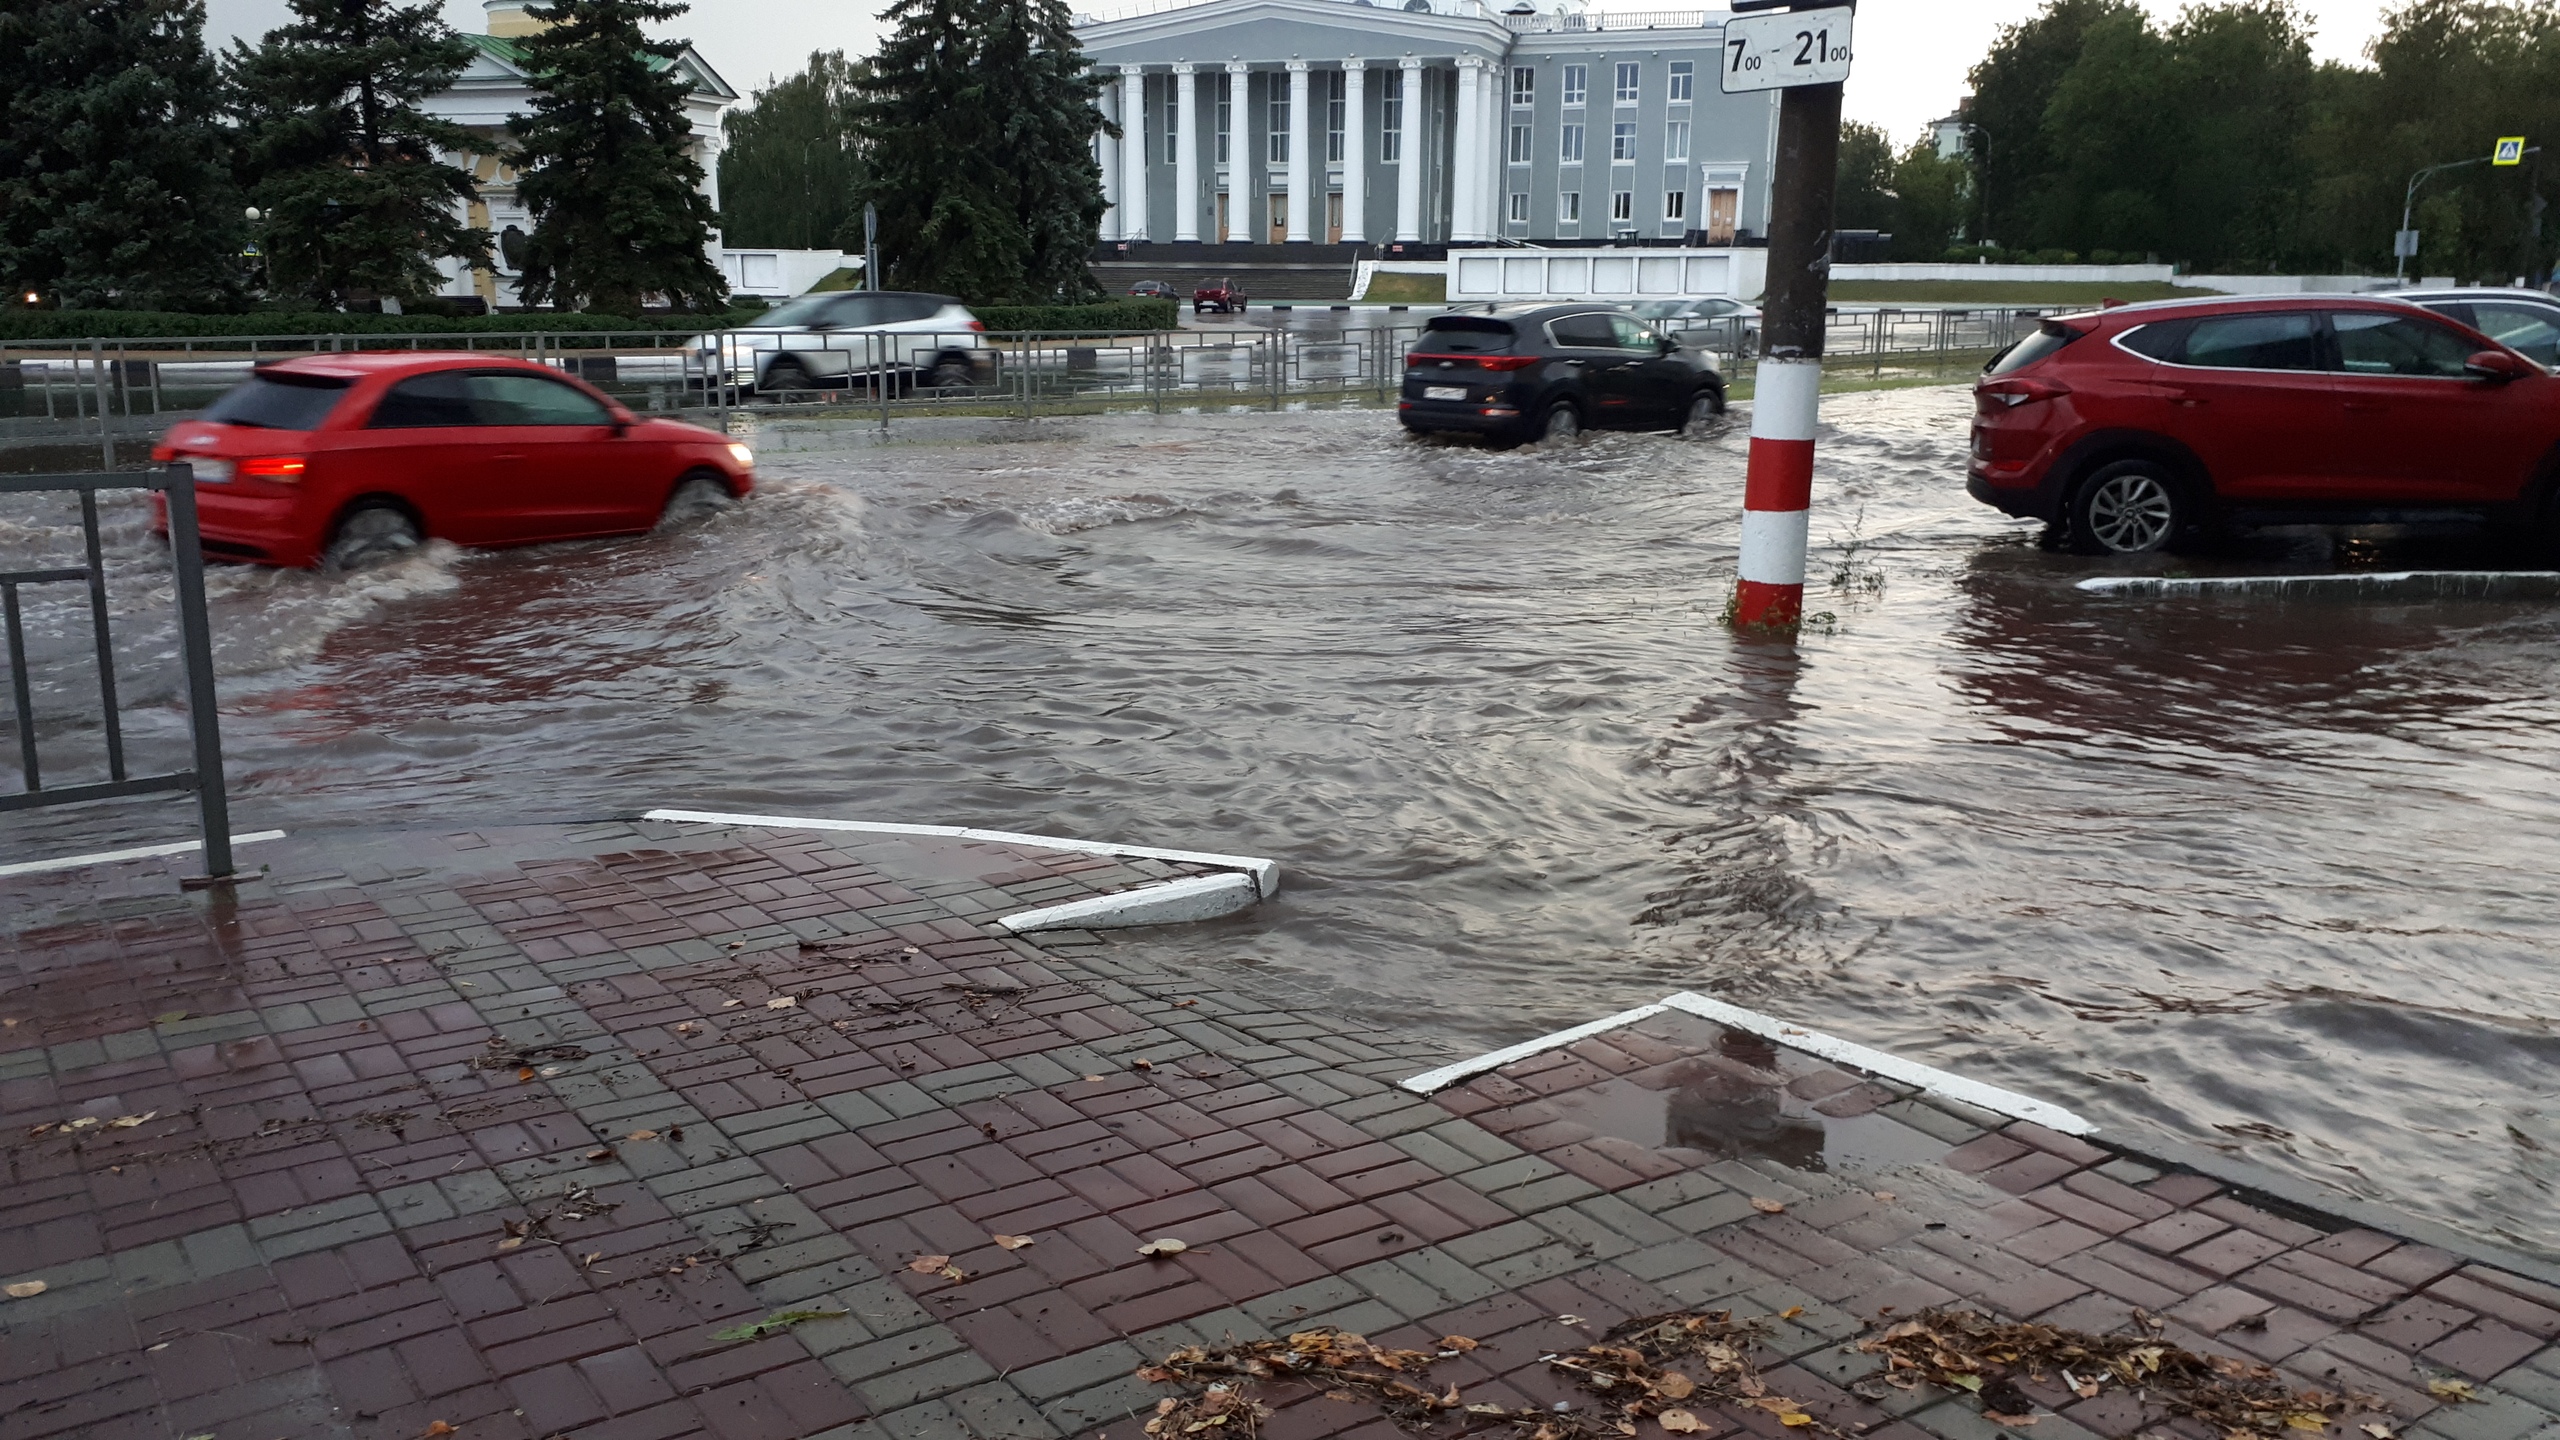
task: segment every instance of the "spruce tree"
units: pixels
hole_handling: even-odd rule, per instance
[[[332,307],[365,296],[414,300],[442,288],[439,257],[486,265],[488,233],[468,227],[457,211],[476,194],[468,173],[437,158],[438,149],[461,153],[475,147],[469,131],[427,113],[419,103],[449,88],[474,53],[443,21],[436,3],[401,5],[391,0],[289,0],[297,21],[265,35],[257,49],[236,45],[227,66],[240,122],[242,169],[253,178],[252,198],[263,210],[269,288]]]
[[[863,198],[879,205],[882,261],[891,281],[902,288],[948,291],[974,301],[1034,303],[1092,298],[1100,292],[1086,265],[1104,207],[1092,137],[1110,129],[1095,107],[1100,85],[1082,53],[1064,0],[896,0],[882,16],[895,25],[865,77],[860,114],[870,147],[870,171]]]
[[[530,15],[547,27],[521,41],[534,89],[530,112],[508,122],[520,151],[518,193],[534,221],[519,286],[526,303],[633,314],[647,297],[660,297],[679,309],[715,309],[726,297],[726,283],[705,250],[716,214],[700,186],[705,173],[690,152],[693,137],[685,106],[688,83],[670,63],[683,53],[683,43],[648,41],[640,25],[684,14],[688,7],[676,0],[555,0],[530,7]]]
[[[205,14],[201,0],[8,0],[0,6],[0,272],[13,294],[33,291],[67,308],[219,309],[241,300],[241,200],[229,177],[217,69],[203,42]]]

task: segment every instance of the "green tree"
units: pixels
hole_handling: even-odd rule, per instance
[[[1934,134],[1924,133],[1896,160],[1892,177],[1896,208],[1892,254],[1898,260],[1938,261],[1963,230],[1970,205],[1970,168],[1962,156],[1940,157]]]
[[[1834,220],[1837,229],[1893,232],[1896,222],[1895,159],[1890,141],[1882,128],[1860,122],[1846,122],[1840,130]]]
[[[0,273],[15,292],[35,291],[67,308],[218,309],[241,301],[241,201],[228,173],[217,69],[203,42],[204,9],[199,0],[9,0],[0,6]]]
[[[1107,127],[1095,107],[1100,87],[1083,55],[1064,0],[896,0],[882,15],[894,24],[861,87],[858,115],[873,150],[861,195],[879,207],[881,260],[891,282],[902,288],[947,291],[980,303],[1092,299],[1101,292],[1086,265],[1104,206],[1091,140]]]
[[[2046,137],[2045,120],[2056,91],[2081,57],[2087,34],[2102,21],[2142,14],[2129,0],[2052,0],[2042,12],[2024,22],[2003,29],[1988,55],[1970,73],[1974,94],[1972,143],[1982,224],[1975,232],[1977,240],[2019,248],[2042,242],[2037,234],[2055,172],[2060,168]]]
[[[802,248],[827,247],[858,209],[854,196],[860,184],[863,153],[855,111],[855,94],[867,66],[837,52],[812,53],[807,70],[755,93],[752,105],[724,116],[724,147],[719,163],[722,227],[729,244]]]
[[[529,7],[531,16],[546,27],[520,41],[534,87],[529,112],[508,122],[518,149],[518,194],[534,221],[521,271],[520,292],[528,304],[632,314],[651,296],[682,309],[715,309],[726,297],[726,283],[706,252],[716,214],[705,194],[685,103],[690,83],[673,63],[686,47],[680,42],[650,42],[642,22],[671,19],[689,8],[678,0],[552,0]]]
[[[257,49],[237,44],[226,67],[240,121],[242,168],[252,178],[251,196],[266,213],[263,234],[270,287],[329,307],[367,296],[413,300],[441,289],[440,257],[486,265],[490,237],[466,225],[456,211],[476,193],[469,174],[436,158],[439,149],[464,153],[473,139],[462,127],[427,114],[419,102],[447,89],[474,53],[441,19],[436,4],[399,5],[391,0],[289,0],[297,21],[265,35]]]

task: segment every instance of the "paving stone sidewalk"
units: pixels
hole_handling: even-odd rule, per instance
[[[1333,1324],[1403,1345],[1464,1333],[1482,1346],[1434,1371],[1474,1401],[1575,1402],[1539,1358],[1635,1315],[1706,1303],[1774,1317],[1770,1382],[1842,1429],[1887,1440],[1989,1440],[1999,1432],[1970,1397],[1879,1388],[1851,1342],[1874,1319],[1950,1302],[2106,1331],[2150,1314],[2192,1348],[2276,1361],[2303,1383],[2377,1396],[2393,1430],[2438,1440],[2560,1440],[2560,1291],[2519,1273],[2258,1202],[2221,1184],[1877,1082],[1686,1016],[1661,1016],[1421,1098],[1395,1083],[1456,1056],[1332,1017],[1261,979],[1227,984],[1215,927],[1184,974],[1145,966],[1096,936],[1004,937],[992,916],[1164,878],[1170,866],[952,840],[638,823],[472,833],[303,836],[242,852],[271,873],[230,892],[179,893],[180,860],[0,881],[0,1281],[46,1288],[0,1304],[0,1440],[466,1436],[622,1440],[1136,1436],[1160,1394],[1132,1371],[1174,1346]],[[2123,1402],[2051,1390],[2030,1440],[2206,1432]],[[1394,1435],[1372,1409],[1285,1391],[1265,1436]],[[1709,1416],[1714,1435],[1790,1433],[1758,1411]],[[2439,1407],[2429,1380],[2470,1380],[2480,1402]],[[791,1310],[830,1312],[761,1334],[741,1328]],[[1136,1252],[1168,1234],[1190,1247],[1169,1259]],[[932,1254],[965,1278],[912,1268]]]

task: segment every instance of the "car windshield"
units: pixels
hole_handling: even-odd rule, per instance
[[[1416,348],[1427,352],[1449,354],[1502,353],[1509,350],[1515,338],[1513,326],[1508,320],[1470,316],[1441,316],[1430,320]]]
[[[319,426],[353,383],[348,378],[295,374],[287,371],[256,374],[216,399],[202,414],[203,420],[243,427],[306,432]]]
[[[2056,322],[2044,321],[2036,332],[2024,338],[1999,354],[1985,368],[1985,374],[1996,376],[2012,373],[2051,355],[2077,339],[2080,334]]]
[[[823,319],[829,306],[837,297],[833,291],[805,295],[774,308],[755,320],[754,325],[759,328],[768,327],[780,328],[810,325]]]

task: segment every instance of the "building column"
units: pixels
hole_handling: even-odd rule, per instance
[[[1149,238],[1148,196],[1148,161],[1146,141],[1144,70],[1140,65],[1123,65],[1121,85],[1121,110],[1120,239],[1140,242]]]
[[[1174,240],[1195,242],[1199,241],[1201,203],[1198,166],[1201,139],[1195,67],[1185,62],[1173,66],[1176,89],[1176,188],[1174,222]]]
[[[1290,122],[1287,205],[1285,239],[1290,242],[1304,242],[1310,239],[1311,190],[1310,173],[1322,173],[1310,164],[1311,137],[1309,61],[1291,60],[1287,62],[1290,103]]]
[[[1265,163],[1254,147],[1248,64],[1233,60],[1225,66],[1230,118],[1228,172],[1229,216],[1228,240],[1232,243],[1255,243],[1260,222],[1253,212],[1254,191],[1253,178]]]
[[[1341,240],[1344,244],[1365,242],[1365,224],[1367,128],[1365,122],[1365,62],[1353,57],[1343,63],[1346,113],[1344,142],[1345,154],[1343,169],[1344,210]]]
[[[1421,139],[1426,132],[1421,107],[1423,62],[1410,54],[1400,60],[1400,150],[1398,166],[1395,238],[1399,241],[1418,242],[1423,238],[1422,182],[1425,169]]]
[[[1485,156],[1481,132],[1483,85],[1483,73],[1477,58],[1468,55],[1458,61],[1458,93],[1452,119],[1456,128],[1453,146],[1449,240],[1474,241],[1485,238],[1476,226]]]
[[[1118,239],[1121,218],[1118,176],[1118,141],[1098,129],[1094,137],[1094,150],[1101,172],[1101,185],[1105,208],[1098,237],[1105,241]],[[1118,86],[1116,81],[1107,81],[1101,86],[1097,99],[1097,110],[1104,120],[1116,122]]]
[[[1506,77],[1503,67],[1486,60],[1481,91],[1482,116],[1480,126],[1482,149],[1479,162],[1480,194],[1478,228],[1483,239],[1492,240],[1503,234],[1503,215],[1508,182],[1507,137],[1508,102]]]

